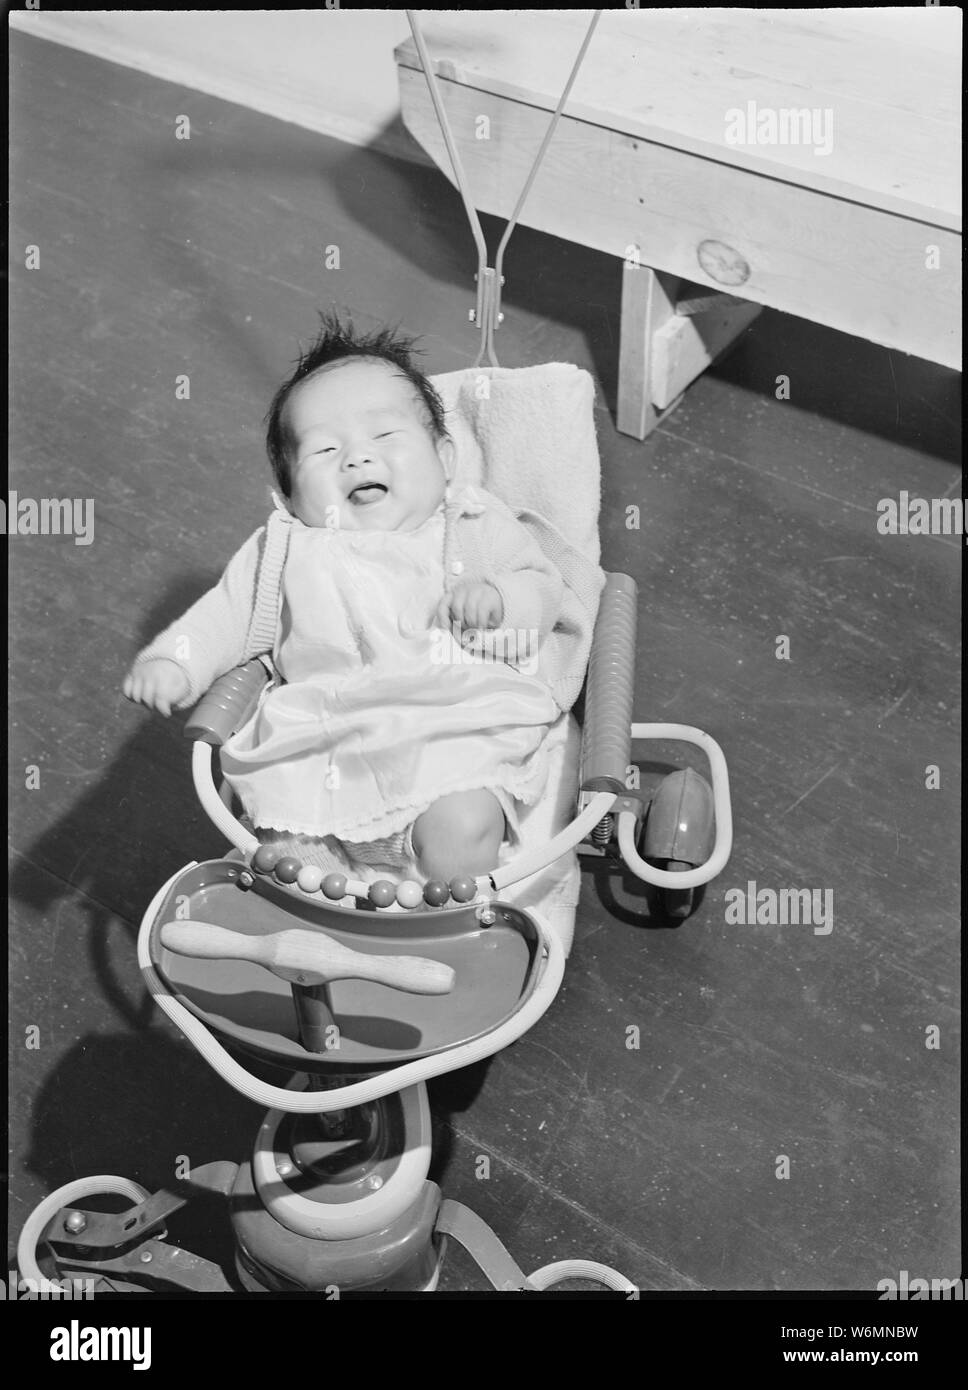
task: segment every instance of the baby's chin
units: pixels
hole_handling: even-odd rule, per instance
[[[414,531],[434,515],[439,505],[439,501],[414,509],[402,508],[392,496],[388,496],[382,503],[357,506],[348,502],[328,506],[323,510],[310,509],[295,510],[295,514],[302,523],[310,528],[352,531]]]
[[[356,514],[352,508],[344,510],[341,514],[341,529],[367,531],[394,531],[403,532],[416,530],[436,512],[436,505],[428,510],[422,509],[416,513],[403,514],[397,509],[383,506],[368,508]]]

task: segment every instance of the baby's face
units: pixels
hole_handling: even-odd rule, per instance
[[[286,420],[292,443],[290,504],[295,515],[308,526],[366,530],[413,530],[432,515],[445,494],[446,473],[454,458],[451,440],[434,441],[416,402],[414,387],[390,365],[381,361],[350,359],[328,367],[298,386],[287,399]]]

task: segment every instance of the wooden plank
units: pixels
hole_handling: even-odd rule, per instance
[[[652,360],[650,376],[652,402],[658,410],[665,410],[677,400],[691,383],[744,332],[761,311],[760,306],[752,303],[719,308],[714,306],[702,313],[686,316],[678,313],[666,322],[655,335],[651,347]]]
[[[621,10],[603,13],[566,107],[566,115],[657,143],[905,215],[926,218],[954,231],[960,228],[960,11],[947,7],[906,11],[907,24],[874,26],[844,19],[845,11]],[[449,12],[423,21],[428,48],[440,75],[479,91],[553,111],[587,28],[588,16],[559,12],[505,16]],[[753,101],[759,110],[803,109],[831,112],[833,139],[829,154],[819,154],[808,144],[727,144],[728,113]],[[397,62],[419,70],[419,59],[411,39],[396,49]]]
[[[652,388],[652,346],[658,332],[674,318],[677,280],[627,259],[623,265],[617,424],[619,430],[638,439],[645,438],[654,428],[658,420]]]
[[[948,366],[960,367],[961,244],[957,233],[695,156],[563,116],[522,213],[527,225],[626,258],[630,244],[638,246],[642,263],[720,290],[725,287],[705,271],[698,255],[703,242],[716,241],[733,249],[749,268],[742,286],[726,286],[743,297]],[[446,81],[442,83],[443,98],[476,205],[496,215],[509,216],[548,124],[541,110]],[[404,122],[448,176],[452,176],[423,75],[404,68],[400,72]],[[926,269],[928,247],[938,247],[939,269]],[[490,121],[490,140],[475,138],[482,116]],[[512,264],[506,292],[513,297]]]

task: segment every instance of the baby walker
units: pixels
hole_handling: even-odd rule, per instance
[[[212,753],[251,717],[270,672],[260,659],[220,678],[187,722],[195,788],[203,807],[232,846],[222,858],[185,866],[157,891],[143,918],[138,941],[139,966],[152,997],[226,1082],[268,1109],[248,1161],[207,1163],[154,1195],[127,1179],[105,1176],[80,1179],[49,1195],[28,1218],[20,1238],[17,1263],[25,1280],[92,1278],[96,1292],[285,1292],[434,1291],[449,1237],[462,1244],[497,1291],[538,1290],[580,1275],[621,1291],[636,1287],[614,1271],[585,1261],[566,1261],[526,1276],[486,1224],[428,1180],[432,1137],[426,1080],[489,1057],[525,1033],[549,1008],[563,979],[565,947],[543,914],[502,899],[502,891],[576,849],[624,865],[639,878],[664,890],[669,915],[688,916],[696,888],[714,878],[728,861],[732,834],[727,768],[720,748],[707,734],[685,725],[632,723],[637,590],[626,575],[610,574],[602,594],[586,682],[577,815],[563,830],[489,874],[443,882],[367,883],[299,863],[259,844],[214,784]],[[197,1194],[222,1198],[235,1242],[234,1262],[228,1270],[166,1241],[165,1220]],[[627,788],[633,741],[687,741],[706,753],[712,786],[691,769],[668,774],[653,795]],[[493,365],[492,334],[499,322],[501,255],[522,198],[491,270],[481,237],[477,324]],[[462,176],[418,25],[410,20],[463,192]],[[227,1048],[290,1075],[287,1085],[271,1085],[248,1072]],[[118,1193],[132,1205],[117,1215],[73,1205],[102,1193]],[[530,185],[598,18],[596,14],[526,187]]]

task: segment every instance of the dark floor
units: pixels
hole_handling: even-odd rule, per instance
[[[561,994],[543,1021],[488,1066],[432,1085],[439,1134],[435,1178],[488,1221],[526,1270],[571,1255],[606,1261],[647,1290],[865,1290],[902,1269],[927,1278],[958,1274],[959,539],[877,535],[876,503],[901,491],[932,498],[958,489],[958,379],[954,373],[767,311],[724,364],[701,379],[651,439],[639,444],[614,430],[620,263],[520,227],[509,246],[501,364],[575,361],[595,374],[605,489],[601,528],[606,567],[633,573],[641,587],[637,719],[671,719],[707,728],[729,758],[736,832],[733,859],[688,925],[663,928],[634,881],[586,879],[573,956]],[[95,543],[77,547],[66,537],[11,538],[11,741],[12,1235],[45,1192],[82,1174],[116,1172],[160,1186],[183,1154],[194,1164],[246,1153],[258,1111],[221,1083],[147,1000],[134,961],[134,930],[152,893],[181,863],[219,853],[222,844],[194,804],[180,719],[153,718],[123,701],[118,687],[133,653],[204,588],[267,510],[259,424],[273,387],[330,301],[424,335],[430,372],[470,365],[478,343],[466,320],[475,264],[460,201],[444,178],[59,47],[12,34],[12,488],[23,496],[94,498]],[[723,894],[745,884],[833,890],[834,931],[726,924]],[[444,1287],[483,1287],[470,1262],[454,1254]],[[40,268],[24,270],[19,247],[40,246]],[[173,138],[178,115],[191,116],[191,141]],[[781,372],[793,383],[790,402],[773,396]],[[777,635],[789,635],[792,660],[775,659]],[[190,401],[174,399],[180,373],[191,376]],[[325,247],[340,246],[341,269],[325,269]],[[625,529],[628,505],[641,507],[641,530]],[[489,1181],[474,1177],[478,1155],[491,1157]],[[940,790],[925,789],[927,765],[940,767]],[[641,1028],[641,1050],[624,1045],[631,1024]]]

